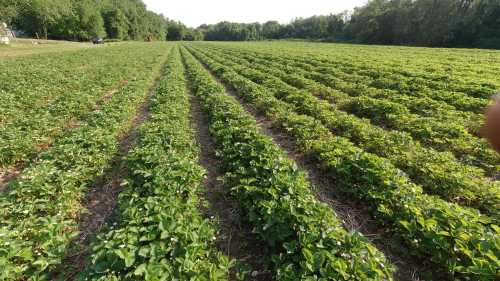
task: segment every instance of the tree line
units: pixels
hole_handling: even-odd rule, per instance
[[[205,40],[240,41],[274,39],[298,39],[377,44],[391,44],[427,46],[500,48],[500,0],[371,0],[365,5],[343,13],[294,19],[290,24],[281,24],[275,21],[269,21],[263,24],[257,23],[246,24],[242,23],[222,22],[211,25],[202,25],[196,29],[203,32]]]
[[[193,29],[186,27],[183,23],[170,20],[162,15],[147,10],[142,0],[0,0],[0,21],[4,21],[31,36],[39,36],[43,38],[73,40],[88,40],[96,36],[122,40],[142,40],[146,39],[165,40],[192,40],[247,41],[277,39],[297,39],[376,44],[393,44],[425,46],[500,48],[500,0],[371,0],[363,6],[342,13],[295,19],[286,25],[273,20],[265,23],[245,23],[223,22],[209,25],[205,24]]]
[[[148,10],[142,0],[0,0],[0,21],[5,22],[29,36],[50,39],[60,39],[80,41],[90,40],[95,37],[102,37],[110,39],[125,40],[188,40],[194,31],[188,28],[181,23],[172,21],[161,15]]]

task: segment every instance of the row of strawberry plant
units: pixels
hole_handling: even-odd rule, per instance
[[[328,206],[316,200],[304,175],[279,147],[273,143],[271,139],[261,134],[255,121],[235,100],[226,94],[224,87],[218,84],[202,66],[187,51],[183,50],[187,70],[196,94],[200,97],[202,107],[209,119],[209,128],[217,147],[217,154],[223,161],[224,183],[245,213],[245,217],[257,233],[268,245],[277,280],[311,280],[315,279],[328,280],[392,280],[393,268],[386,260],[383,254],[358,233],[348,233],[343,227],[341,222]]]
[[[36,80],[35,84],[39,83],[38,69],[32,70],[23,63],[24,67],[6,75],[12,75],[13,80],[7,80],[5,84],[16,84],[4,87],[11,99],[17,100],[17,104],[22,104],[28,108],[14,107],[15,118],[4,117],[8,119],[4,125],[0,127],[0,135],[4,136],[0,140],[0,167],[6,167],[23,164],[35,156],[43,149],[72,122],[82,117],[98,103],[99,99],[112,89],[122,87],[122,81],[132,78],[147,67],[155,63],[163,49],[159,44],[151,48],[147,55],[140,55],[136,47],[132,45],[125,45],[118,48],[108,48],[106,53],[95,53],[88,50],[78,52],[64,55],[55,61],[62,63],[69,61],[71,66],[76,64],[75,60],[81,64],[90,61],[88,67],[83,73],[78,70],[74,70],[77,76],[63,66],[61,70],[54,69],[46,72],[51,73],[42,79],[43,83],[34,87],[30,82]],[[52,59],[60,54],[44,55]],[[60,75],[68,82],[58,81]],[[30,63],[36,63],[41,59],[32,59]],[[130,57],[134,59],[123,59]]]
[[[316,159],[321,165],[322,169],[335,179],[337,188],[349,198],[355,198],[369,206],[374,218],[406,243],[410,250],[408,254],[427,259],[444,269],[454,278],[466,280],[494,280],[500,264],[500,228],[476,211],[424,194],[420,187],[410,182],[401,171],[386,160],[356,147],[347,139],[332,135],[329,130],[312,117],[296,114],[290,105],[278,100],[267,90],[221,65],[205,61],[209,67],[225,82],[232,86],[237,93],[263,113],[286,133],[293,138],[302,150]]]
[[[0,86],[0,92],[4,101],[0,106],[0,124],[4,125],[14,119],[20,117],[18,112],[26,112],[52,102],[65,93],[68,88],[75,89],[84,85],[80,83],[82,79],[90,78],[94,79],[98,77],[89,71],[81,59],[85,59],[90,67],[99,67],[98,59],[90,54],[101,54],[101,52],[80,51],[54,55],[55,54],[4,59],[0,61],[0,65],[3,71],[0,74],[0,80],[4,82]]]
[[[487,104],[489,97],[495,92],[491,90],[483,91],[480,87],[464,88],[450,87],[448,83],[441,83],[418,77],[409,79],[404,76],[393,71],[397,67],[392,67],[386,71],[377,67],[376,75],[372,72],[366,72],[364,68],[352,68],[346,69],[337,63],[325,62],[321,62],[312,57],[296,57],[298,64],[308,67],[322,73],[327,73],[342,78],[343,80],[361,83],[380,89],[388,89],[395,90],[399,93],[411,95],[419,95],[426,96],[452,104],[459,108],[463,105],[466,105],[466,109],[476,112],[481,111],[481,106]],[[457,89],[461,91],[452,91]]]
[[[475,104],[474,102],[464,101],[465,107],[461,106],[457,108],[445,102],[434,100],[426,96],[406,95],[402,95],[396,91],[391,91],[389,87],[378,87],[382,89],[374,89],[365,83],[360,83],[363,81],[344,81],[335,75],[327,75],[329,70],[324,73],[315,71],[315,68],[308,64],[295,61],[283,61],[279,63],[275,62],[273,63],[283,66],[292,68],[289,72],[293,73],[293,69],[299,69],[306,72],[310,75],[314,74],[319,79],[328,81],[341,90],[345,91],[351,95],[357,96],[361,94],[375,98],[384,99],[403,105],[408,108],[411,112],[424,116],[442,119],[444,118],[449,119],[460,118],[469,122],[472,130],[478,128],[478,124],[482,120],[481,115],[467,111],[462,110]],[[266,63],[272,63],[276,59],[276,55],[268,54],[259,54],[255,52],[243,52],[243,54],[250,54],[253,59],[258,54]],[[476,109],[482,113],[488,101],[483,101],[475,105]],[[231,50],[242,53],[242,50]],[[289,59],[292,59],[291,55],[288,55]]]
[[[482,115],[478,114],[473,114],[455,110],[454,107],[442,102],[438,102],[428,98],[413,97],[404,95],[395,94],[373,95],[373,92],[364,90],[359,84],[354,89],[347,87],[340,90],[347,90],[344,92],[328,87],[329,91],[333,97],[341,101],[349,99],[351,94],[354,98],[362,95],[355,91],[357,89],[363,94],[362,96],[386,100],[391,102],[392,107],[398,108],[396,112],[409,114],[412,113],[417,114],[422,117],[428,117],[443,122],[447,122],[451,121],[455,123],[459,122],[465,126],[465,128],[475,134],[479,133],[483,119]],[[289,76],[301,75],[302,79],[311,81],[317,83],[317,81],[303,77],[315,73],[321,77],[321,73],[316,72],[302,68],[292,66],[288,64],[279,63],[273,60],[276,56],[258,54],[259,53],[230,48],[219,48],[209,45],[207,46],[213,49],[229,54],[230,53],[263,67],[263,66],[276,67],[287,72]]]
[[[467,132],[462,126],[462,122],[452,117],[445,120],[436,120],[432,118],[414,118],[405,107],[398,104],[363,96],[359,97],[351,97],[315,81],[304,77],[305,71],[298,70],[288,71],[282,71],[283,67],[281,64],[273,63],[268,60],[264,60],[253,58],[246,58],[239,63],[251,63],[255,68],[264,69],[273,69],[273,74],[292,85],[310,91],[316,95],[333,103],[340,109],[361,117],[368,117],[375,123],[385,127],[388,119],[397,121],[400,125],[395,128],[410,132],[415,139],[426,145],[441,151],[451,151],[465,164],[477,166],[487,171],[489,175],[498,171],[498,155],[493,151],[485,140],[479,140]],[[238,56],[232,56],[236,60]]]
[[[77,218],[82,211],[81,201],[89,187],[108,168],[112,159],[119,150],[119,139],[129,128],[140,103],[145,99],[166,56],[158,57],[158,62],[139,74],[135,80],[131,81],[98,110],[90,113],[81,126],[68,131],[56,139],[52,147],[40,155],[38,160],[25,169],[18,179],[10,183],[5,193],[0,194],[0,259],[2,266],[0,278],[10,280],[43,279],[49,270],[60,264],[71,241],[78,233]]]
[[[390,65],[382,63],[376,64],[368,64],[362,61],[335,61],[334,63],[325,56],[314,58],[320,60],[330,67],[332,62],[336,67],[340,66],[347,72],[353,73],[358,72],[369,77],[387,77],[394,81],[403,81],[401,90],[409,90],[413,87],[415,90],[424,89],[428,91],[444,91],[453,94],[457,94],[457,97],[465,97],[467,96],[482,99],[488,99],[496,90],[496,85],[487,80],[488,76],[494,75],[495,71],[488,60],[471,62],[470,59],[454,64],[450,64],[449,60],[443,62],[444,56],[440,56],[430,57],[428,53],[424,55],[426,60],[423,65],[427,64],[431,66],[428,71],[414,68],[410,71],[404,70],[407,66],[407,62],[398,62]],[[445,68],[445,71],[437,73],[429,70],[435,67]],[[421,55],[417,60],[424,61],[424,59]]]
[[[335,49],[330,47],[333,45],[307,44],[306,48],[301,49],[296,43],[291,46],[283,46],[286,44],[265,44],[259,51],[283,54],[289,54],[300,58],[306,62],[317,61],[332,65],[336,68],[345,69],[347,73],[357,73],[368,74],[369,77],[387,77],[393,75],[397,76],[396,80],[404,80],[409,79],[413,82],[421,84],[432,91],[444,89],[450,91],[461,93],[474,97],[487,99],[498,89],[498,83],[495,83],[495,64],[486,51],[469,51],[465,54],[461,55],[459,51],[446,52],[446,50],[433,50],[429,51],[404,48],[398,49],[393,48],[372,46],[335,45]],[[253,50],[256,46],[238,46]]]
[[[496,85],[495,81],[490,81],[477,78],[494,76],[500,68],[495,50],[447,49],[402,47],[398,46],[369,46],[345,44],[323,44],[300,42],[257,42],[253,44],[233,43],[224,43],[228,45],[240,45],[237,47],[267,51],[271,49],[275,52],[289,53],[305,57],[309,56],[327,61],[332,61],[354,67],[361,67],[375,70],[379,68],[386,70],[393,68],[398,73],[411,77],[421,77],[429,81],[448,82],[456,82],[456,86],[467,84],[483,86],[490,89]],[[450,75],[451,69],[454,75]]]
[[[335,69],[330,69],[323,67],[316,68],[303,62],[295,61],[292,55],[285,56],[278,54],[263,54],[256,52],[244,51],[237,49],[231,49],[234,51],[250,55],[254,58],[258,56],[269,63],[278,59],[281,60],[279,64],[294,69],[299,69],[313,75],[319,79],[326,80],[337,87],[341,90],[345,90],[348,94],[356,96],[360,94],[388,100],[401,104],[408,108],[413,113],[437,118],[456,117],[471,121],[475,121],[480,120],[480,114],[473,113],[468,111],[463,111],[463,109],[474,104],[469,101],[464,103],[466,107],[461,106],[457,108],[443,101],[437,101],[425,96],[411,95],[403,95],[396,91],[391,90],[390,87],[379,87],[379,89],[370,86],[369,83],[363,83],[363,79],[359,78],[351,78],[356,75],[341,76],[342,78],[329,72],[335,71]],[[480,113],[489,102],[486,100],[475,106]]]
[[[190,122],[190,109],[183,69],[178,47],[170,57],[165,71],[167,75],[160,82],[150,107],[151,118],[140,127],[138,139],[134,149],[127,155],[125,162],[131,176],[122,182],[123,190],[119,197],[117,210],[118,221],[107,227],[97,238],[91,248],[90,264],[80,277],[85,280],[110,280],[133,279],[156,280],[227,280],[231,263],[229,259],[217,251],[214,244],[214,238],[217,233],[214,223],[200,214],[198,193],[201,191],[204,174],[203,168],[197,163],[199,151]]]
[[[483,112],[484,108],[489,104],[489,99],[482,99],[469,96],[463,93],[450,92],[446,90],[438,89],[424,89],[421,78],[408,84],[398,79],[397,75],[387,75],[375,79],[368,76],[363,76],[341,72],[332,65],[318,65],[309,61],[295,61],[295,58],[285,58],[293,66],[299,67],[311,72],[313,71],[324,75],[328,75],[330,83],[337,86],[335,87],[350,89],[349,84],[356,84],[362,85],[362,90],[369,93],[374,96],[389,97],[392,95],[413,97],[417,98],[423,98],[444,103],[453,106],[455,110],[474,113],[478,114]]]
[[[77,92],[86,91],[94,91],[115,86],[117,77],[122,74],[123,69],[139,62],[135,60],[126,61],[122,60],[126,52],[129,57],[137,55],[136,46],[126,45],[117,45],[105,49],[99,48],[85,49],[57,54],[46,54],[33,56],[10,58],[0,61],[0,65],[4,71],[0,72],[0,80],[5,82],[0,85],[0,91],[5,102],[0,105],[0,124],[12,123],[21,118],[20,112],[26,114],[41,107],[45,107]],[[109,70],[113,65],[117,66],[113,71]],[[103,55],[107,60],[102,60]]]
[[[347,111],[360,117],[367,117],[374,123],[386,127],[407,132],[423,144],[441,151],[451,151],[464,163],[480,167],[491,173],[498,170],[498,156],[495,152],[484,139],[479,139],[466,131],[462,124],[449,120],[445,122],[438,121],[431,118],[419,118],[412,114],[408,113],[407,109],[398,104],[361,95],[358,97],[349,97],[334,91],[319,92],[318,95],[325,96],[343,110]],[[306,79],[308,72],[298,69],[294,69],[282,75],[286,76],[294,75],[297,77]],[[259,63],[266,63],[266,60],[259,60]],[[314,82],[314,79],[304,80]],[[277,68],[277,66],[269,66],[273,68]],[[279,68],[283,68],[279,63]]]
[[[226,57],[221,53],[211,51],[210,54],[196,48],[197,55],[212,64],[218,63],[263,86],[276,97],[294,106],[294,111],[311,116],[318,119],[328,128],[340,136],[345,137],[364,150],[385,158],[407,173],[413,181],[423,186],[426,192],[432,194],[437,194],[447,201],[454,202],[479,209],[490,215],[496,216],[500,207],[500,187],[498,182],[493,182],[484,177],[482,170],[459,163],[451,154],[439,152],[423,147],[407,134],[395,131],[386,131],[381,128],[373,126],[368,122],[338,110],[333,106],[305,92],[288,85],[273,75],[277,70],[262,68],[253,64],[237,62],[234,56]]]

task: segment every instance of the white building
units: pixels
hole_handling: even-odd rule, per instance
[[[1,24],[0,22],[0,44],[10,44],[10,41],[13,36],[11,31],[7,28],[7,24],[2,22]]]

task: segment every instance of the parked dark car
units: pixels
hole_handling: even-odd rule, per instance
[[[104,42],[103,38],[99,37],[96,37],[92,39],[93,44],[104,44]]]

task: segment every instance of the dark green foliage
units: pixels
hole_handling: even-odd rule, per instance
[[[118,39],[128,39],[128,20],[124,12],[120,9],[114,7],[104,11],[103,14],[104,23],[107,35],[111,38]]]
[[[202,41],[204,38],[204,36],[202,32],[198,30],[194,29],[189,29],[185,35],[183,39],[183,40],[190,41]]]
[[[374,0],[362,7],[355,10],[345,32],[348,37],[356,42],[394,44],[407,44],[431,46],[458,46],[491,47],[500,48],[500,2],[493,0],[442,0],[438,1],[424,0]]]
[[[140,40],[149,39],[178,41],[183,40],[196,41],[205,39],[211,41],[247,41],[269,39],[288,39],[292,38],[325,41],[338,41],[377,44],[395,44],[429,46],[500,48],[500,2],[495,0],[371,0],[366,5],[341,13],[294,19],[291,23],[283,25],[275,21],[269,21],[263,24],[257,23],[235,23],[226,21],[210,25],[202,25],[195,29],[189,28],[179,22],[171,21],[162,16],[149,11],[141,0],[81,0],[0,0],[0,21],[4,21],[26,31],[29,35],[55,39],[86,40],[96,36],[125,40]]]
[[[57,0],[37,0],[29,1],[25,0],[19,2],[17,8],[19,12],[17,17],[13,19],[14,25],[22,29],[29,34],[45,38],[48,38],[49,32],[64,21],[68,19],[72,16],[72,11],[71,2],[68,0],[55,1]]]
[[[243,41],[267,39],[288,39],[292,38],[329,41],[347,41],[361,43],[392,44],[404,44],[428,46],[446,46],[500,48],[500,1],[493,0],[371,0],[366,5],[356,8],[351,12],[295,19],[290,24],[282,25],[274,21],[269,21],[262,25],[257,23],[249,24],[226,22],[221,22],[214,25],[202,25],[197,29],[204,33],[206,40],[217,41]]]
[[[95,0],[23,0],[19,1],[1,0],[0,5],[0,19],[5,21],[26,32],[29,36],[54,39],[77,40],[89,40],[97,36],[123,40],[142,40],[146,39],[165,40],[167,35],[167,26],[169,22],[164,16],[148,11],[142,0],[126,0],[122,1],[110,0],[99,1]]]
[[[169,23],[168,28],[167,40],[172,41],[178,41],[182,40],[185,36],[187,32],[187,27],[181,23],[173,21]]]
[[[10,25],[12,19],[16,16],[18,11],[17,6],[18,1],[14,0],[0,0],[0,22],[5,22]]]
[[[262,25],[258,23],[253,23],[247,24],[227,22],[221,22],[214,25],[202,25],[197,29],[204,33],[205,40],[214,41],[212,40],[223,41],[251,41],[258,40],[262,39]]]
[[[84,0],[82,1],[74,2],[72,5],[72,10],[54,25],[51,30],[52,37],[59,39],[86,40],[90,40],[94,37],[104,37],[106,34],[104,27],[104,22],[99,10],[95,9],[95,3],[91,0]],[[44,37],[47,37],[46,33]]]

